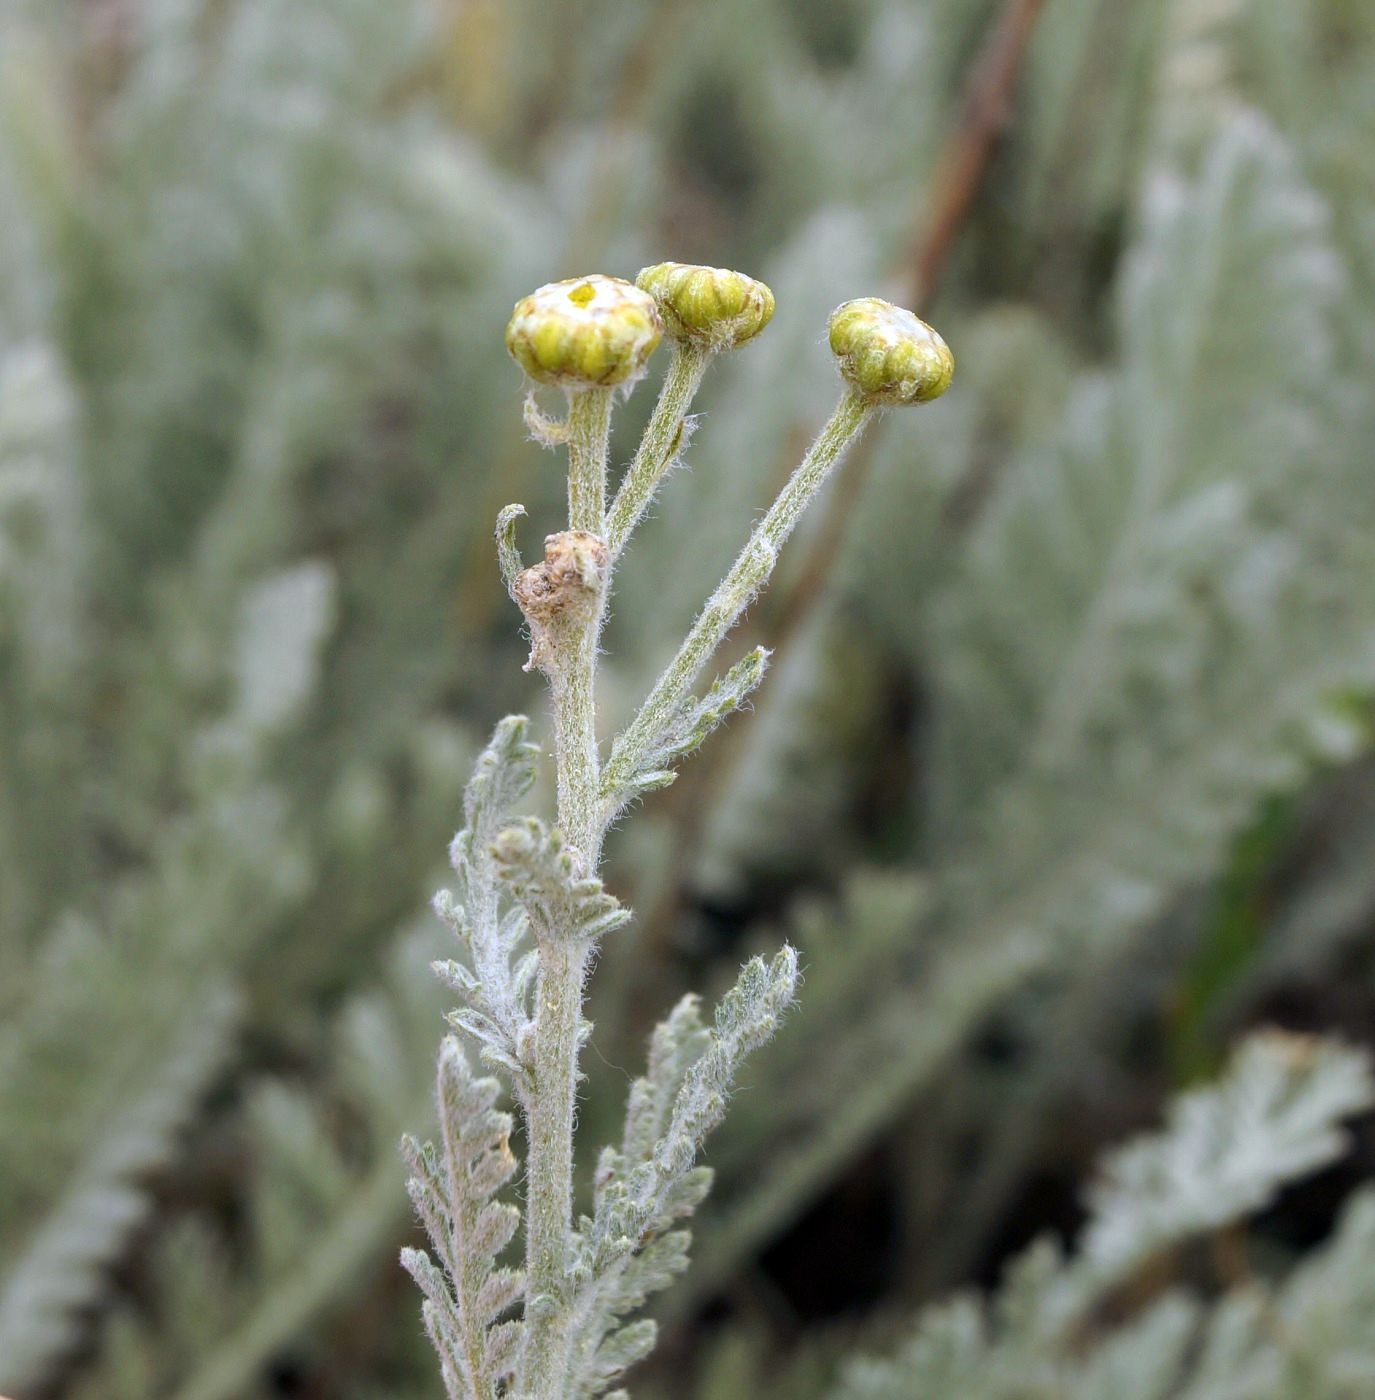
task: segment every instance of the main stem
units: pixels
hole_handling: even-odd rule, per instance
[[[527,1108],[529,1135],[526,1343],[524,1370],[529,1400],[562,1400],[568,1345],[567,1285],[572,1217],[576,1092],[583,989],[590,947],[565,929],[538,930],[539,971],[531,1088]],[[550,672],[555,724],[558,824],[585,875],[596,875],[604,826],[599,801],[599,757],[595,728],[595,665],[601,608],[558,646]],[[569,408],[569,528],[602,535],[605,527],[606,476],[611,390],[592,389],[575,396]]]
[[[573,1155],[578,1036],[581,1019],[582,991],[588,953],[586,945],[556,934],[541,941],[533,1077],[528,1106],[529,1162],[527,1193],[527,1227],[526,1342],[523,1369],[528,1400],[562,1400],[569,1340],[567,1281],[572,1209]]]

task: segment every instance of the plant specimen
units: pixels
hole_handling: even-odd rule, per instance
[[[450,995],[428,973],[448,932],[419,907],[489,727],[491,676],[519,686],[516,629],[492,625],[491,520],[508,499],[533,503],[496,337],[518,289],[555,267],[631,263],[682,191],[732,246],[755,248],[781,310],[761,350],[735,357],[691,446],[693,476],[670,480],[619,562],[600,678],[602,736],[617,728],[732,557],[778,465],[831,392],[816,339],[847,288],[920,305],[935,293],[960,344],[961,383],[918,433],[900,416],[867,433],[821,528],[792,543],[759,640],[779,647],[749,719],[703,754],[689,804],[650,798],[614,853],[638,924],[607,942],[596,1049],[639,1070],[626,1006],[669,1009],[702,910],[740,927],[740,946],[800,948],[802,1006],[750,1073],[710,1145],[711,1200],[693,1221],[692,1268],[656,1303],[692,1362],[628,1382],[677,1397],[766,1400],[788,1329],[699,1325],[704,1299],[738,1294],[762,1251],[815,1243],[815,1209],[873,1170],[886,1198],[921,1203],[894,1226],[865,1348],[895,1355],[886,1323],[917,1300],[952,1295],[1043,1218],[1028,1218],[1026,1183],[1087,1167],[1125,1107],[1213,1073],[1225,1046],[1296,980],[1344,1004],[1369,966],[1375,844],[1375,7],[1350,0],[753,0],[712,4],[164,0],[109,8],[9,4],[0,14],[0,1395],[247,1400],[279,1391],[283,1373],[349,1400],[429,1400],[441,1390],[396,1250],[412,1217],[394,1142],[430,1121],[435,1015]],[[1267,1289],[1257,1339],[1320,1353],[1336,1388],[1366,1385],[1371,1213],[1355,1196],[1329,1301],[1350,1313],[1347,1344],[1309,1309],[1276,1340]],[[579,1193],[590,1192],[595,1146],[620,1139],[618,1079],[584,1049]],[[1257,1222],[1266,1285],[1324,1266],[1274,1215]],[[1059,1338],[1074,1373],[1117,1354],[1118,1331],[1090,1315]],[[690,986],[730,986],[734,948],[695,947]],[[716,1383],[720,1347],[746,1348],[758,1383]],[[810,1272],[776,1278],[794,1304],[811,1302]],[[865,1302],[839,1278],[829,1302],[847,1315]],[[816,1400],[792,1364],[787,1400]]]
[[[598,275],[546,285],[518,304],[506,332],[508,350],[531,379],[566,392],[567,417],[551,420],[528,394],[525,419],[540,441],[568,449],[568,528],[546,537],[543,562],[524,568],[513,539],[519,504],[501,511],[496,529],[502,577],[529,626],[531,668],[548,677],[553,704],[558,823],[512,814],[534,779],[537,756],[522,716],[502,720],[467,789],[464,827],[451,848],[458,887],[435,904],[469,953],[436,969],[462,1001],[438,1056],[439,1144],[404,1140],[412,1196],[438,1258],[408,1249],[403,1260],[425,1294],[424,1314],[450,1397],[484,1400],[499,1394],[550,1400],[600,1394],[654,1346],[653,1320],[623,1320],[686,1266],[689,1234],[679,1226],[708,1192],[711,1172],[694,1164],[706,1135],[719,1123],[743,1058],[772,1036],[796,992],[798,955],[786,945],[771,959],[753,958],[707,1022],[694,995],[683,998],[652,1036],[647,1073],[631,1087],[623,1143],[603,1150],[596,1165],[591,1213],[574,1220],[574,1133],[585,983],[600,941],[631,918],[598,878],[604,835],[631,802],[674,781],[673,765],[746,701],[763,678],[768,654],[758,647],[698,694],[694,688],[730,630],[769,578],[781,547],[848,447],[884,407],[933,400],[949,386],[954,360],[941,338],[912,313],[875,298],[847,302],[830,317],[830,340],[844,382],[838,406],[705,605],[634,718],[602,757],[594,694],[598,653],[616,561],[689,436],[692,399],[712,358],[755,338],[773,315],[773,295],[763,284],[732,271],[667,263],[642,270],[636,284]],[[664,334],[672,340],[672,360],[641,444],[614,497],[608,500],[608,434],[614,398],[634,385]],[[516,1173],[512,1116],[496,1107],[505,1079],[523,1117],[527,1155],[523,1211],[497,1195]],[[524,1271],[496,1263],[524,1223]],[[477,1043],[490,1077],[476,1075],[461,1037]]]

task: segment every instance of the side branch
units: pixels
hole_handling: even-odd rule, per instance
[[[605,537],[613,562],[622,549],[653,498],[656,489],[684,444],[689,411],[714,351],[690,342],[675,343],[673,354],[656,406],[648,423],[641,444],[612,503],[606,521]]]
[[[847,390],[805,457],[756,528],[723,581],[713,593],[676,654],[655,685],[633,722],[614,744],[601,787],[604,803],[640,767],[645,754],[673,721],[696,678],[745,609],[770,578],[780,549],[810,502],[851,445],[879,410],[858,393]]]

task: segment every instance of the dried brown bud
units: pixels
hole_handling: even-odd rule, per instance
[[[556,643],[559,632],[570,626],[581,627],[593,616],[604,587],[609,557],[605,542],[590,532],[573,530],[546,536],[544,561],[520,572],[512,585],[513,595],[531,627],[532,651],[527,667],[546,669],[551,644]]]

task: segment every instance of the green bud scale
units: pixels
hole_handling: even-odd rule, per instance
[[[771,320],[776,302],[768,285],[737,272],[713,267],[666,262],[642,269],[635,284],[654,298],[668,333],[674,340],[690,342],[712,349],[728,349],[744,344],[758,335]]]
[[[879,298],[863,298],[844,303],[832,313],[829,324],[829,345],[838,358],[842,375],[863,397],[876,404],[899,405],[928,402],[945,393],[954,373],[954,357],[941,336],[912,312]]]

